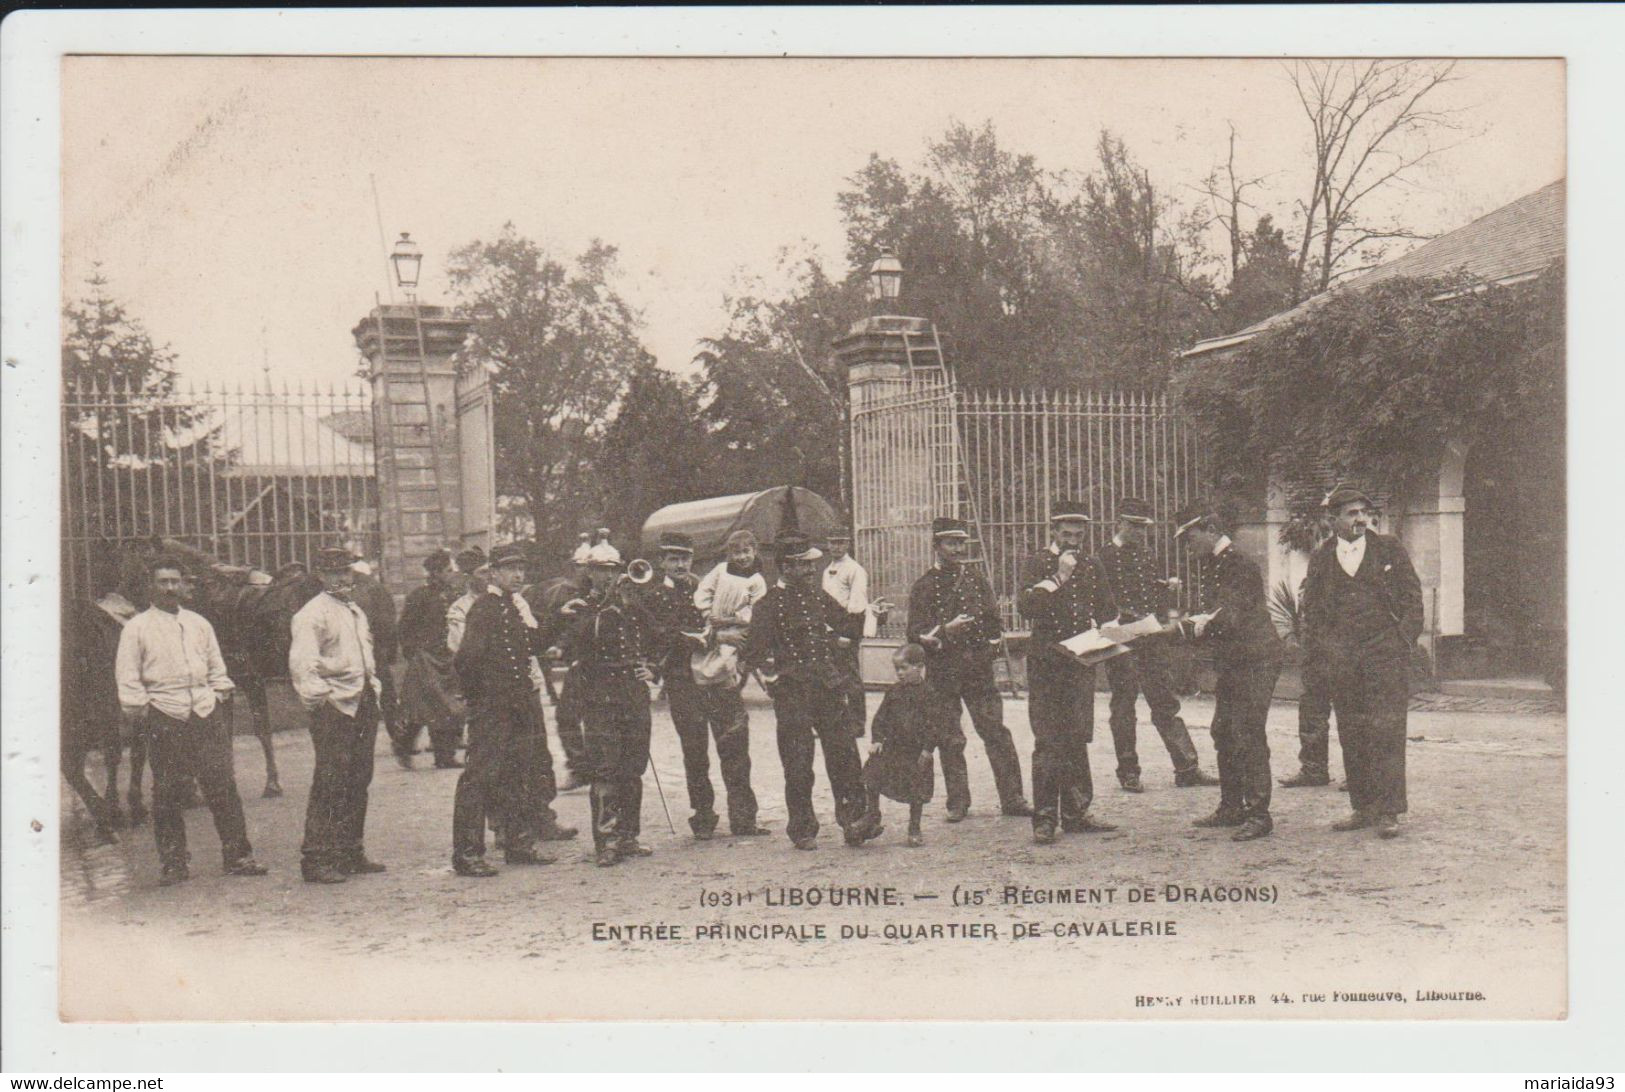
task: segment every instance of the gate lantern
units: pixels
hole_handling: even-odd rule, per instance
[[[407,294],[409,298],[413,298],[418,284],[422,258],[421,248],[412,240],[408,232],[402,232],[390,257],[397,283]]]

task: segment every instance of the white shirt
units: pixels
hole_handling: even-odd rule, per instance
[[[822,580],[823,589],[850,613],[864,613],[870,604],[867,593],[867,573],[861,564],[849,554],[833,562],[825,569]]]
[[[470,590],[452,603],[447,612],[447,649],[454,653],[459,649],[465,630],[468,611],[477,597],[477,593]]]
[[[729,572],[725,561],[719,563],[703,578],[694,595],[695,606],[713,623],[749,624],[752,605],[768,593],[765,578],[760,570],[746,578]]]
[[[1216,541],[1212,550],[1212,555],[1217,556],[1221,554],[1232,545],[1231,540],[1227,535],[1220,535]]]
[[[201,616],[182,607],[173,614],[154,606],[132,617],[121,630],[115,669],[120,705],[132,713],[154,709],[168,717],[186,721],[192,714],[208,718],[217,704],[216,692],[225,693],[233,689],[211,624]]]
[[[1336,539],[1336,554],[1340,565],[1345,573],[1351,577],[1356,574],[1363,560],[1366,543],[1366,536],[1362,535],[1351,542],[1338,535]]]
[[[372,640],[365,614],[358,605],[324,592],[311,599],[293,618],[289,665],[292,684],[305,708],[315,710],[326,702],[348,717],[356,715],[364,687],[370,683],[376,697],[382,693],[373,655]]]

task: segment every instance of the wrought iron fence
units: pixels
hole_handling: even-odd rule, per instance
[[[976,526],[980,550],[1009,632],[1022,633],[1027,627],[1014,604],[1022,560],[1047,545],[1049,505],[1057,496],[1082,500],[1093,516],[1088,548],[1098,551],[1113,535],[1118,499],[1132,495],[1149,501],[1160,516],[1151,541],[1167,575],[1182,577],[1184,602],[1195,591],[1193,565],[1172,539],[1171,515],[1201,491],[1202,465],[1192,435],[1161,392],[959,390],[939,383],[923,383],[854,405],[852,412],[855,543],[859,558],[870,568],[873,590],[902,607],[911,584],[931,562],[929,526],[933,515],[956,515]],[[882,630],[883,635],[900,636],[905,620],[900,609]]]
[[[223,561],[273,571],[295,560],[309,564],[315,549],[341,543],[369,557],[378,557],[378,500],[374,465],[372,407],[367,390],[163,390],[120,384],[69,383],[63,390],[61,428],[64,581],[68,595],[91,589],[96,568],[125,546],[169,537],[212,554]]]

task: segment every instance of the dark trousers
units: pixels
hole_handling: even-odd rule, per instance
[[[861,675],[861,642],[854,642],[850,647],[837,651],[837,660],[846,672],[845,699],[845,714],[843,720],[855,739],[863,737],[866,729],[867,717],[866,694]]]
[[[572,664],[567,670],[561,683],[554,716],[555,726],[567,770],[582,779],[586,778],[587,751],[583,728],[582,708],[578,667]]]
[[[1272,786],[1266,727],[1269,708],[1280,669],[1277,663],[1239,666],[1221,666],[1218,674],[1211,734],[1216,752],[1221,786],[1220,808],[1251,818],[1268,819]]]
[[[484,833],[488,818],[499,828],[502,848],[511,852],[529,850],[552,816],[550,805],[556,794],[539,697],[533,692],[513,693],[470,701],[466,765],[456,784],[453,813],[453,862],[484,857]]]
[[[1167,643],[1153,637],[1136,642],[1131,651],[1105,661],[1106,673],[1111,692],[1109,721],[1117,759],[1117,775],[1121,780],[1139,776],[1141,771],[1137,753],[1137,698],[1143,693],[1151,713],[1151,719],[1170,755],[1176,775],[1197,769],[1197,753],[1183,720],[1179,717],[1180,703],[1171,682]]]
[[[695,833],[708,834],[716,829],[715,796],[710,777],[710,745],[714,738],[726,796],[730,827],[735,833],[755,827],[758,803],[751,786],[748,716],[739,692],[730,686],[699,686],[690,679],[674,678],[667,681],[666,690],[672,718],[681,744],[690,806],[693,814],[688,822]]]
[[[1065,824],[1081,820],[1092,802],[1093,792],[1088,746],[1094,735],[1094,694],[1095,672],[1093,667],[1034,656],[1028,660],[1029,718],[1034,738],[1032,765],[1035,826]]]
[[[1329,658],[1329,690],[1337,722],[1351,807],[1358,812],[1395,815],[1407,811],[1405,750],[1409,697],[1408,665],[1403,661],[1376,660],[1351,654]]]
[[[590,805],[595,847],[601,849],[623,842],[635,841],[641,830],[642,777],[650,758],[651,717],[648,686],[630,673],[597,674],[583,671],[579,679],[586,751],[585,773],[590,783]]]
[[[208,717],[190,716],[186,721],[170,717],[154,709],[149,711],[144,731],[153,775],[153,821],[158,854],[162,864],[184,866],[189,860],[184,815],[186,801],[194,777],[212,814],[221,847],[223,861],[227,866],[251,854],[241,802],[234,780],[231,738],[223,725],[218,706]]]
[[[1327,662],[1322,654],[1306,654],[1302,660],[1301,671],[1302,688],[1298,708],[1299,758],[1301,770],[1305,773],[1321,777],[1329,777],[1329,741],[1332,704]]]
[[[862,766],[855,738],[843,722],[844,696],[839,688],[808,679],[782,678],[773,688],[777,743],[784,772],[785,798],[788,815],[787,834],[792,841],[815,836],[820,828],[812,802],[815,750],[822,748],[826,772],[835,801],[836,821],[844,829],[861,820],[866,811],[866,796],[862,780]]]
[[[347,716],[326,701],[312,713],[310,729],[315,753],[314,773],[308,801],[302,854],[305,868],[336,867],[363,856],[364,829],[379,716],[376,699],[371,688],[365,688],[355,716]]]
[[[962,748],[955,749],[950,741],[964,738],[960,723],[960,703],[969,710],[973,727],[981,739],[993,773],[1001,807],[1010,808],[1025,798],[1020,764],[1010,731],[1002,724],[1002,701],[995,683],[991,657],[979,654],[949,654],[929,662],[926,678],[943,719],[939,729],[948,808],[969,807],[970,798]]]

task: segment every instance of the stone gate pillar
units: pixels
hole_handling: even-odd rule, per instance
[[[382,539],[380,579],[399,597],[422,578],[422,559],[441,546],[454,548],[464,541],[467,488],[458,411],[459,382],[452,360],[467,336],[471,323],[435,305],[387,304],[373,309],[351,332],[367,363],[372,392],[374,448]]]

